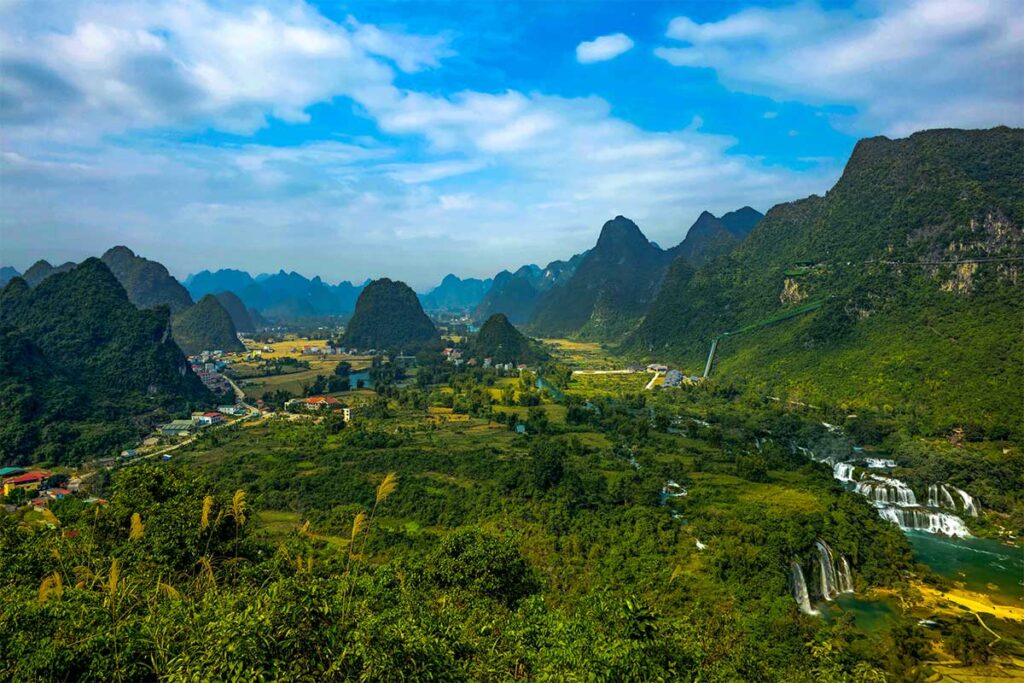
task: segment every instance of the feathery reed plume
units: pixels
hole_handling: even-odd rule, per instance
[[[63,593],[63,583],[60,573],[55,571],[43,579],[38,590],[38,600],[40,604],[45,603],[50,597],[60,598]]]
[[[202,505],[202,510],[200,523],[201,529],[206,529],[209,525],[209,518],[214,502],[214,496],[208,495],[204,497]]]
[[[157,592],[162,595],[172,600],[178,601],[182,598],[179,591],[169,584],[165,583],[160,579],[157,580]]]
[[[116,594],[118,587],[120,576],[119,560],[115,557],[112,561],[110,570],[108,576],[108,583],[107,588],[109,593],[112,595]]]
[[[136,540],[140,539],[144,536],[145,528],[143,524],[139,513],[136,512],[131,515],[131,526],[129,536],[129,540]]]
[[[391,472],[386,475],[377,488],[375,502],[375,504],[379,504],[385,500],[390,494],[394,492],[397,487],[398,477],[396,472]]]
[[[54,526],[60,526],[61,523],[54,513],[48,508],[43,507],[41,511],[42,519],[48,524]]]
[[[353,522],[350,542],[354,545],[357,538],[366,528],[367,524],[367,518],[366,513],[361,511],[355,517]]]
[[[680,564],[675,567],[670,577],[670,583],[674,583],[676,579],[677,579],[685,574],[684,566]]]
[[[246,515],[248,507],[246,499],[246,495],[244,490],[238,489],[232,497],[231,512],[237,526],[243,526],[246,521]]]

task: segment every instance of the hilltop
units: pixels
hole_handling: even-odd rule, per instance
[[[236,329],[228,312],[215,295],[206,295],[196,304],[173,316],[172,321],[173,336],[181,349],[188,355],[196,355],[207,350],[244,351],[245,347],[238,338]]]
[[[573,274],[563,285],[552,288],[543,296],[530,320],[529,329],[540,336],[561,337],[575,334],[594,339],[616,338],[640,321],[654,295],[670,256],[647,239],[634,222],[619,215],[603,226],[595,247],[586,253]]]
[[[471,343],[471,353],[480,359],[491,358],[494,363],[517,363],[533,364],[547,358],[547,354],[539,344],[529,339],[513,326],[505,315],[499,313],[492,316],[483,324]]]
[[[544,268],[531,264],[525,265],[513,272],[503,271],[496,275],[490,288],[474,312],[474,318],[478,321],[484,321],[495,313],[503,313],[515,324],[526,324],[532,316],[541,295],[552,288],[562,285],[571,278],[586,253],[576,255],[566,261],[557,260],[550,263]]]
[[[174,278],[162,264],[136,255],[133,251],[124,246],[116,246],[104,253],[101,258],[125,289],[131,302],[140,308],[150,308],[160,305],[167,305],[173,315],[193,306],[193,301],[187,290]]]
[[[437,331],[424,312],[414,291],[405,283],[384,278],[372,282],[363,289],[356,304],[353,316],[346,328],[342,341],[344,345],[364,349],[368,348],[408,350],[421,346],[437,338]]]
[[[420,301],[425,310],[450,312],[473,311],[480,303],[492,285],[493,280],[489,278],[483,280],[475,278],[462,279],[453,274],[448,274],[437,287],[424,294],[420,295]]]

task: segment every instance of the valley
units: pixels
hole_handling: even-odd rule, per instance
[[[1007,158],[1024,150],[1018,130],[986,131],[926,131],[901,140],[873,138],[860,143],[830,192],[759,211],[703,212],[674,248],[662,249],[623,215],[604,222],[592,248],[565,259],[465,280],[451,273],[427,292],[390,278],[333,284],[293,272],[201,271],[179,283],[164,266],[123,247],[59,268],[42,261],[10,279],[0,294],[3,498],[0,632],[5,680],[469,680],[916,681],[1007,680],[1024,678],[1024,379],[1021,281],[1024,195]]]

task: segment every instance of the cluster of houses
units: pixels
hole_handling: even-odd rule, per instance
[[[78,479],[62,478],[67,481],[58,484],[53,481],[51,472],[42,470],[27,471],[23,468],[13,467],[0,468],[0,481],[2,481],[2,492],[4,496],[9,496],[16,491],[20,490],[35,494],[29,502],[35,507],[46,507],[50,501],[60,499],[71,495],[77,491],[80,483]]]
[[[328,411],[336,413],[341,415],[346,423],[350,422],[353,414],[352,408],[344,405],[336,398],[328,396],[311,396],[313,397],[292,399],[284,403],[285,409],[289,411],[295,411],[299,410],[313,412]]]
[[[442,354],[447,361],[459,367],[464,364],[468,367],[474,367],[479,364],[482,368],[509,371],[517,370],[521,371],[529,368],[526,364],[500,363],[494,363],[492,358],[484,358],[481,363],[475,358],[464,359],[464,351],[453,347],[449,347],[442,350]]]
[[[189,357],[192,371],[197,375],[207,388],[218,393],[227,393],[232,390],[228,381],[221,373],[227,366],[227,361],[222,359],[223,351],[218,349],[213,351],[204,351],[201,355]]]
[[[245,415],[247,411],[244,407],[233,405],[218,406],[217,411],[194,412],[189,419],[177,419],[158,427],[159,435],[176,438],[189,436],[204,428],[223,423],[226,415],[233,416]]]

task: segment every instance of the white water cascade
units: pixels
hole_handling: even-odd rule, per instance
[[[852,463],[838,462],[833,467],[833,477],[839,481],[850,482],[854,481],[853,476],[855,467]]]
[[[811,605],[808,589],[802,569],[799,563],[795,559],[791,563],[791,579],[793,595],[802,613],[810,615],[819,615],[818,611],[813,609]]]
[[[966,492],[956,487],[952,487],[963,500],[964,507],[964,511],[974,517],[977,517],[979,513],[975,502],[972,496]]]
[[[891,469],[896,467],[895,461],[891,459],[867,458],[865,460],[867,468],[876,469]]]
[[[903,530],[917,530],[954,537],[965,538],[971,536],[962,519],[949,513],[931,511],[919,508],[879,507],[879,514],[885,519],[897,524]]]
[[[943,507],[949,508],[955,510],[956,506],[952,497],[945,485],[931,484],[928,488],[928,507],[932,507],[936,508]]]
[[[912,507],[917,505],[915,494],[905,483],[900,480],[876,475],[869,475],[869,477],[856,483],[855,491],[860,494],[866,496],[874,502],[876,506],[887,505],[897,505],[903,507]]]
[[[822,595],[826,600],[831,601],[839,592],[833,556],[830,548],[824,541],[818,540],[815,544],[817,548],[819,557],[820,579],[820,586]]]
[[[837,567],[837,576],[840,592],[847,593],[854,593],[854,587],[852,574],[848,560],[845,556],[841,556],[840,561]]]

